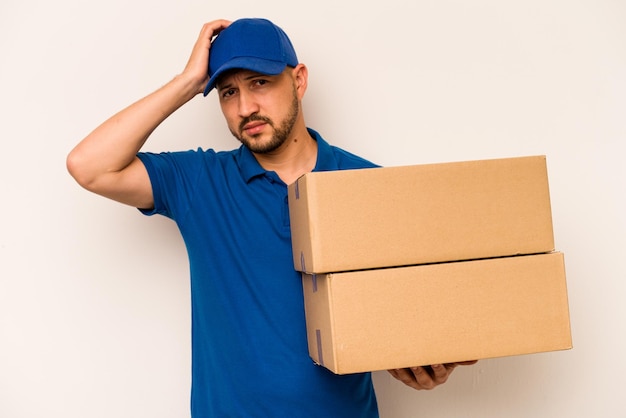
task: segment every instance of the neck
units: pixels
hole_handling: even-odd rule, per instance
[[[309,134],[305,127],[303,127],[292,134],[286,142],[278,149],[272,153],[262,154],[254,154],[260,165],[266,170],[276,172],[286,185],[290,184],[304,174],[313,170],[317,160],[317,143]]]

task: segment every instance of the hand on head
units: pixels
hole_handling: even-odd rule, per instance
[[[232,23],[231,21],[220,19],[204,24],[199,36],[194,46],[190,57],[182,74],[188,77],[190,81],[197,85],[197,92],[202,93],[208,81],[208,72],[209,52],[213,38]]]

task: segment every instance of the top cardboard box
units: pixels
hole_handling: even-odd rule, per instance
[[[539,253],[554,251],[554,243],[546,161],[545,155],[524,157],[340,171],[307,173],[289,186],[289,208],[291,224],[294,268],[305,273],[324,273]]]

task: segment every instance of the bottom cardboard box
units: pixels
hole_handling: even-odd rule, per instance
[[[342,374],[517,355],[568,349],[572,347],[563,253],[558,252],[542,254],[348,272],[311,275],[303,274],[307,332],[310,355],[315,362],[338,374]]]

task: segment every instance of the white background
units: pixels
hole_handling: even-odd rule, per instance
[[[386,166],[545,154],[548,162],[556,247],[565,253],[574,348],[568,351],[486,360],[456,371],[447,384],[427,393],[410,390],[384,372],[374,373],[382,417],[625,417],[625,320],[626,178],[621,145],[626,136],[626,3],[620,0],[430,1],[387,0],[370,6],[359,0],[319,0],[307,3],[285,1],[109,0],[105,2],[3,0],[0,6],[0,200],[0,418],[185,417],[189,415],[190,337],[188,270],[184,246],[173,223],[161,217],[145,218],[136,211],[81,190],[65,171],[65,157],[72,147],[98,124],[118,110],[161,86],[181,71],[203,22],[216,18],[269,17],[285,29],[311,74],[305,104],[308,123],[333,143]],[[238,145],[226,129],[214,95],[198,97],[165,122],[147,144],[146,150],[183,150],[200,146],[228,149]]]

